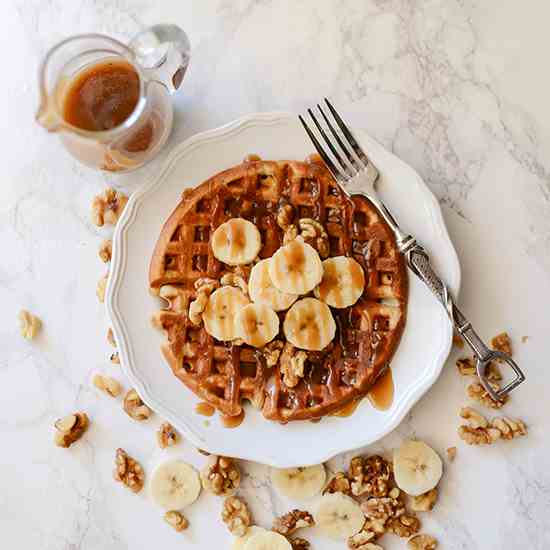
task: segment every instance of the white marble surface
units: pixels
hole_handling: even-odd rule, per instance
[[[530,429],[528,438],[488,448],[468,448],[456,438],[457,410],[468,401],[451,359],[439,381],[397,430],[376,447],[388,451],[408,435],[425,439],[441,452],[456,443],[459,457],[446,468],[440,501],[424,523],[446,549],[550,549],[550,490],[547,393],[550,320],[550,85],[547,70],[549,4],[542,2],[501,2],[497,0],[333,0],[205,0],[187,1],[103,0],[76,2],[65,0],[5,0],[1,5],[4,66],[0,100],[4,131],[1,140],[4,170],[0,192],[0,423],[3,443],[0,455],[0,528],[2,548],[57,550],[99,550],[135,548],[227,548],[230,539],[219,519],[220,502],[206,496],[188,513],[193,527],[185,535],[170,531],[146,495],[134,496],[111,480],[114,449],[122,445],[148,469],[163,456],[152,436],[160,418],[142,424],[132,423],[121,411],[121,404],[99,395],[89,386],[92,371],[121,375],[108,361],[107,319],[95,296],[95,283],[105,269],[96,256],[99,241],[108,231],[98,230],[88,221],[91,198],[109,183],[131,192],[161,165],[162,158],[130,177],[98,174],[73,162],[55,139],[33,124],[37,102],[36,67],[49,46],[69,34],[93,30],[127,38],[144,23],[175,22],[186,28],[193,44],[193,61],[177,104],[176,127],[170,144],[249,112],[281,109],[299,112],[325,94],[331,96],[347,116],[416,168],[439,198],[463,267],[462,305],[487,338],[505,328],[513,336],[517,357],[529,380],[514,394],[507,413],[525,419]],[[269,490],[262,467],[249,464],[242,492],[249,497],[258,522],[266,526],[289,506]],[[53,447],[51,424],[56,417],[79,408],[88,411],[93,423],[83,440],[67,451]],[[22,307],[35,312],[44,320],[44,330],[34,343],[23,342],[16,329],[16,315]],[[172,452],[200,466],[205,458],[184,443]],[[405,542],[388,536],[381,542],[385,549],[404,548]],[[314,549],[338,548],[313,533]]]

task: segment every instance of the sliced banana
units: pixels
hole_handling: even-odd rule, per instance
[[[244,546],[244,550],[292,550],[292,546],[286,538],[278,533],[269,531],[266,531],[262,533],[257,533],[250,537]]]
[[[314,517],[316,524],[327,537],[336,540],[344,540],[355,534],[361,530],[365,521],[365,517],[358,503],[348,496],[341,493],[325,494],[321,499]]]
[[[325,348],[334,338],[336,329],[336,325],[329,307],[324,303],[314,298],[305,298],[295,303],[289,310],[286,315],[283,325],[284,334],[289,342],[300,349],[319,351]]]
[[[313,466],[283,469],[272,469],[270,475],[273,486],[283,495],[294,500],[303,500],[311,498],[320,493],[324,486],[326,481],[326,472],[323,464]]]
[[[320,283],[314,290],[315,296],[332,307],[339,308],[345,308],[355,304],[363,292],[365,284],[365,278],[363,270],[360,264],[352,258],[341,256],[337,256],[323,261],[323,277]]]
[[[434,488],[438,483],[442,476],[443,468],[442,460],[439,456],[433,449],[423,442],[419,441],[410,440],[405,442],[394,452],[393,463],[395,480],[398,487],[411,496],[417,496],[426,492]]]
[[[150,484],[150,492],[153,499],[158,505],[167,510],[176,510],[181,509],[193,503],[199,496],[201,489],[199,474],[192,466],[181,460],[171,460],[163,463],[158,466],[153,473]]]
[[[286,245],[278,249],[272,257],[268,268],[271,279],[275,287],[282,292],[289,294],[305,294],[312,290],[320,283],[323,273],[323,268],[321,260],[317,251],[299,237]]]
[[[257,526],[250,526],[247,531],[245,535],[241,537],[234,537],[232,544],[232,550],[244,550],[246,544],[251,537],[258,534],[268,532],[267,530],[261,527]]]
[[[272,259],[268,258],[260,261],[252,268],[248,284],[249,293],[250,297],[254,302],[264,304],[270,307],[275,311],[283,311],[289,308],[299,297],[297,294],[288,294],[277,289],[274,285],[269,274],[269,266]]]
[[[213,233],[211,244],[214,256],[223,263],[232,266],[248,264],[254,260],[260,251],[261,245],[261,236],[259,231],[255,225],[249,221],[241,218],[233,218],[219,226]]]
[[[237,336],[243,339],[246,344],[257,348],[262,347],[273,339],[279,333],[279,319],[276,313],[269,307],[265,305],[252,303],[245,306],[238,312],[235,320],[236,326]]]
[[[205,329],[209,334],[218,340],[223,341],[228,341],[237,338],[237,328],[235,320],[238,312],[249,303],[248,299],[241,291],[234,287],[227,286],[218,289],[211,294],[206,307],[202,315]]]

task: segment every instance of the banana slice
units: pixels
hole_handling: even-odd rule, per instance
[[[300,349],[319,351],[325,348],[334,338],[336,329],[336,325],[329,307],[324,303],[314,298],[305,298],[295,303],[289,310],[286,315],[283,325],[284,334],[289,342]]]
[[[227,286],[218,289],[211,294],[206,307],[202,315],[205,329],[209,334],[218,340],[223,341],[228,341],[237,338],[237,327],[235,321],[237,313],[245,306],[249,304],[249,300],[241,291],[234,287]]]
[[[257,533],[250,537],[244,546],[244,550],[292,550],[292,546],[284,536],[274,532],[268,531],[261,533]]]
[[[245,535],[241,537],[234,537],[231,549],[234,550],[244,550],[247,542],[255,535],[268,532],[267,530],[261,527],[253,525],[249,527]]]
[[[297,294],[290,294],[280,291],[274,286],[269,273],[270,258],[259,261],[252,269],[248,283],[249,295],[254,302],[264,304],[270,307],[275,311],[283,311],[289,308],[299,297]]]
[[[337,256],[323,261],[323,277],[320,283],[314,290],[315,296],[331,306],[337,308],[345,308],[355,304],[363,292],[365,284],[365,278],[363,270],[360,264],[352,258],[341,256]]]
[[[325,535],[335,540],[344,540],[355,534],[361,530],[365,521],[365,517],[359,505],[350,497],[341,493],[325,494],[321,499],[314,517],[316,524]]]
[[[260,233],[256,226],[251,222],[241,218],[233,218],[222,224],[214,231],[211,244],[214,256],[223,263],[232,266],[248,264],[254,260],[260,251],[261,245],[261,238]]]
[[[271,469],[270,476],[273,485],[282,495],[295,500],[302,500],[311,498],[321,492],[326,480],[326,472],[323,463],[315,466],[283,469]]]
[[[275,287],[282,292],[289,294],[306,294],[318,285],[322,279],[323,271],[322,263],[318,253],[313,247],[306,243],[299,237],[286,245],[278,249],[272,257],[268,267],[270,277]]]
[[[241,309],[237,314],[235,321],[236,325],[237,336],[243,339],[246,344],[257,348],[262,347],[273,339],[279,333],[279,319],[276,313],[272,309],[265,305],[261,304],[248,304]]]
[[[150,492],[153,499],[158,505],[167,510],[176,510],[181,509],[193,503],[199,496],[201,489],[199,474],[192,466],[181,460],[171,460],[163,463],[158,466],[153,473],[150,484]]]
[[[393,463],[395,480],[399,488],[411,496],[417,496],[426,492],[434,488],[438,483],[442,476],[443,468],[442,461],[438,454],[430,447],[423,442],[410,440],[405,442],[394,452]]]

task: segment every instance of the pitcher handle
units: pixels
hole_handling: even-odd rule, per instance
[[[164,85],[171,95],[179,89],[190,61],[190,42],[185,32],[179,26],[168,24],[159,24],[151,27],[137,34],[131,41],[128,46],[133,52],[138,63],[148,78]]]

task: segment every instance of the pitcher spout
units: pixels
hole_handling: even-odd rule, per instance
[[[61,127],[61,122],[57,113],[50,99],[47,95],[43,95],[38,109],[35,118],[38,123],[50,132],[57,132]]]

